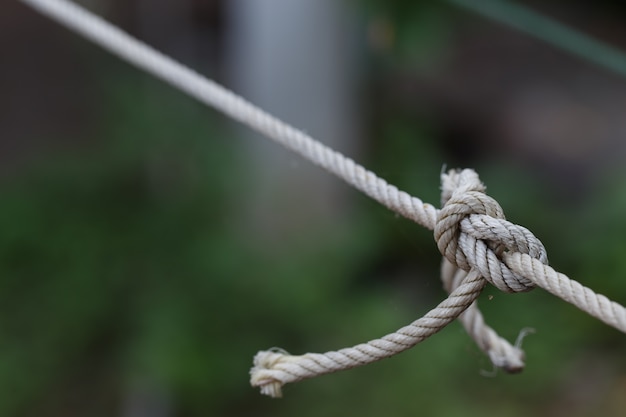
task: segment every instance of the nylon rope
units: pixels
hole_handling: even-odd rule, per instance
[[[527,229],[506,220],[502,209],[496,201],[485,193],[485,187],[473,170],[451,170],[442,174],[442,208],[438,209],[388,183],[355,162],[257,107],[225,88],[157,51],[71,1],[61,0],[19,0],[130,63],[177,88],[190,96],[261,133],[332,173],[391,210],[433,231],[438,248],[444,257],[441,274],[448,297],[421,318],[389,335],[353,347],[318,354],[291,355],[280,349],[261,351],[254,357],[250,383],[264,394],[280,398],[283,384],[363,365],[400,353],[431,336],[457,318],[495,366],[509,372],[519,372],[524,366],[524,355],[518,344],[511,345],[486,324],[475,302],[487,282],[506,292],[525,292],[538,286],[626,334],[626,308],[582,285],[548,266],[546,252],[541,242]]]

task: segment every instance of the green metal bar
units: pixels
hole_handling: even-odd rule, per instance
[[[451,3],[516,29],[529,35],[586,60],[626,77],[626,54],[618,49],[595,39],[583,33],[533,11],[524,6],[503,0],[447,0]]]

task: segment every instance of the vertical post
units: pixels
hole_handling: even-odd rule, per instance
[[[332,0],[229,0],[225,5],[228,18],[227,63],[231,79],[227,82],[234,90],[266,110],[329,145],[350,155],[355,155],[354,76],[354,47],[351,43],[353,25],[343,3]],[[245,196],[249,209],[245,216],[249,219],[250,235],[256,236],[266,249],[272,243],[278,251],[295,236],[305,234],[337,220],[345,208],[347,189],[334,178],[289,152],[262,138],[253,138],[245,141],[251,169],[250,175],[254,180],[252,196]],[[248,131],[241,131],[245,136],[256,136]]]

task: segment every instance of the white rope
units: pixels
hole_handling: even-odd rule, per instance
[[[533,283],[565,301],[570,303],[598,319],[626,334],[626,309],[618,303],[612,301],[602,294],[598,294],[563,274],[557,272],[550,267],[523,253],[510,252],[502,255],[507,266],[517,273],[531,279]]]
[[[283,384],[370,363],[399,353],[426,339],[460,316],[462,323],[481,349],[488,354],[494,365],[510,372],[519,372],[523,367],[524,355],[518,345],[512,346],[485,324],[475,301],[485,284],[489,282],[505,292],[523,292],[539,286],[626,334],[626,310],[622,306],[557,272],[548,266],[546,252],[540,241],[528,230],[505,220],[502,209],[495,200],[485,194],[485,188],[473,170],[451,171],[442,175],[442,210],[438,209],[398,189],[346,157],[256,107],[223,87],[176,62],[73,3],[65,0],[20,0],[131,63],[165,81],[191,96],[260,132],[336,175],[390,209],[433,231],[439,250],[443,254],[442,279],[450,296],[423,317],[395,332],[381,338],[352,347],[320,354],[311,353],[295,357],[278,350],[262,351],[255,356],[251,376],[251,385],[260,387],[262,393],[278,397]]]
[[[254,366],[251,371],[251,385],[260,387],[261,393],[275,397],[282,397],[281,386],[287,383],[364,365],[395,355],[412,347],[439,331],[462,313],[478,297],[486,282],[475,272],[471,272],[462,284],[457,287],[449,296],[436,307],[421,318],[389,335],[352,347],[324,353],[309,353],[298,356],[293,356],[281,351],[270,350],[258,352],[254,359]]]

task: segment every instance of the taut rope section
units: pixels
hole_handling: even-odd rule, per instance
[[[626,334],[626,310],[622,306],[557,272],[547,265],[546,251],[540,241],[528,230],[505,220],[502,209],[494,199],[486,195],[484,187],[473,170],[451,171],[442,175],[442,207],[441,211],[398,189],[351,160],[258,108],[228,90],[153,49],[77,5],[65,0],[20,0],[35,9],[96,43],[127,61],[163,80],[187,94],[260,132],[334,174],[390,209],[435,232],[435,240],[444,258],[441,277],[450,296],[423,317],[393,333],[378,339],[352,347],[320,354],[311,353],[295,357],[279,350],[262,351],[255,356],[251,376],[252,385],[260,387],[262,393],[276,397],[280,396],[283,384],[370,363],[396,354],[410,348],[438,331],[459,316],[464,326],[480,348],[488,354],[494,365],[510,372],[522,370],[524,356],[519,346],[512,346],[485,324],[475,301],[487,281],[505,292],[523,292],[539,286]]]
[[[571,279],[565,275],[557,272],[547,265],[543,264],[523,253],[512,252],[503,255],[504,263],[518,274],[528,277],[538,286],[548,291],[554,295],[570,303],[598,319],[626,334],[626,309],[619,304]]]

